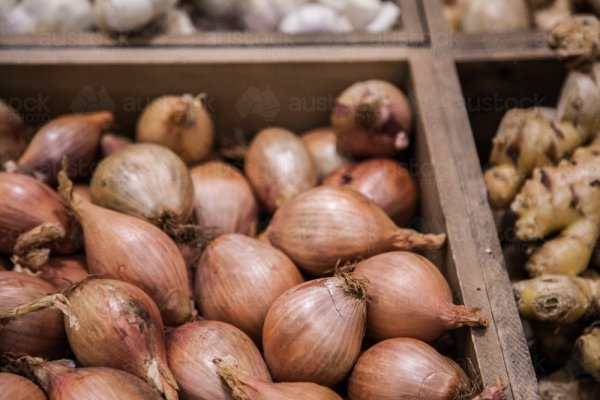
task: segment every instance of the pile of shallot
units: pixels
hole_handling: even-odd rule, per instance
[[[198,31],[213,30],[243,30],[263,32],[281,32],[290,34],[311,33],[384,32],[397,27],[401,11],[398,5],[391,0],[175,0],[4,0],[0,5],[0,35],[16,35],[42,33],[80,32],[98,30],[111,34],[152,36],[157,34],[178,35],[189,35]]]
[[[391,83],[373,80],[356,83],[339,95],[328,125],[299,135],[282,127],[268,127],[256,133],[245,153],[242,168],[215,154],[213,119],[199,96],[163,96],[146,107],[137,123],[134,142],[114,133],[114,115],[104,112],[61,116],[40,127],[27,145],[23,140],[24,125],[16,112],[0,102],[0,152],[7,163],[0,184],[0,399],[238,399],[315,399],[435,399],[475,398],[480,383],[434,347],[447,332],[462,327],[485,328],[488,323],[480,308],[454,304],[452,291],[437,265],[413,251],[442,249],[446,238],[444,233],[422,233],[409,228],[418,207],[417,182],[404,165],[392,158],[410,147],[413,114],[405,94]],[[501,385],[486,392],[502,393]]]

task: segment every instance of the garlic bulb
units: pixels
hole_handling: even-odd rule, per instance
[[[44,32],[69,32],[84,31],[92,26],[92,6],[89,0],[24,0],[17,3],[11,0],[6,4],[0,5],[0,26],[0,35],[7,35],[28,34]]]
[[[530,22],[530,15],[524,0],[471,0],[467,5],[462,20],[462,29],[466,32],[503,32],[520,29],[528,29]]]
[[[176,8],[172,8],[166,13],[164,22],[164,30],[167,35],[190,35],[196,33],[197,31],[193,23],[189,14],[183,10]]]
[[[290,34],[311,33],[338,33],[351,32],[353,28],[349,20],[345,17],[338,14],[335,10],[328,6],[320,4],[307,4],[285,16],[279,24],[278,29],[281,32]]]
[[[177,0],[96,0],[94,4],[94,15],[96,23],[103,29],[110,31],[121,32],[133,31],[141,28],[163,14],[175,4]]]
[[[330,6],[348,19],[354,28],[354,30],[363,30],[377,15],[380,11],[383,5],[382,0],[319,0],[320,3]]]
[[[307,3],[307,0],[248,0],[239,5],[242,11],[242,20],[245,27],[252,31],[275,31],[280,21],[283,17],[299,7]]]

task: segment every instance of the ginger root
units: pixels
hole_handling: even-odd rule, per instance
[[[575,345],[579,361],[584,370],[597,381],[600,382],[600,327],[594,327],[594,326],[586,330],[583,335],[578,338]]]
[[[494,166],[485,173],[484,178],[488,191],[489,201],[493,208],[505,208],[512,202],[522,183],[536,167],[555,164],[560,160],[567,156],[586,141],[588,137],[582,134],[569,122],[555,122],[546,117],[538,107],[529,109],[513,109],[507,112],[501,122],[493,142],[493,147],[490,161]]]
[[[532,276],[551,274],[575,275],[585,270],[591,258],[595,244],[600,236],[600,139],[589,146],[577,149],[570,160],[564,160],[557,166],[550,166],[536,169],[532,178],[527,181],[511,206],[518,218],[516,224],[516,236],[522,240],[532,240],[541,239],[550,233],[562,231],[557,237],[546,242],[537,250],[529,260],[526,267]]]
[[[591,315],[599,310],[600,300],[600,279],[596,276],[584,277],[570,277],[558,275],[551,275],[522,281],[513,284],[513,290],[520,315],[524,318],[561,325],[570,324],[587,315]]]

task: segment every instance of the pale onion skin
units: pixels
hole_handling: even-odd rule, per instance
[[[238,233],[249,236],[255,236],[258,222],[258,206],[251,187],[246,178],[235,168],[221,161],[213,161],[190,169],[190,175],[193,182],[195,198],[195,208],[197,219],[206,226],[215,228],[219,234]]]
[[[154,300],[160,311],[165,325],[176,326],[192,318],[194,312],[191,302],[190,284],[184,259],[176,244],[164,232],[144,220],[97,206],[75,195],[72,202],[74,213],[82,227],[86,253],[87,266],[90,273],[131,283],[141,288]]]
[[[437,248],[444,244],[445,235],[426,235],[410,230],[397,227],[380,207],[360,193],[345,187],[337,188],[322,186],[306,192],[289,201],[276,212],[267,230],[266,235],[271,244],[285,253],[302,269],[314,275],[321,275],[332,271],[338,261],[351,261],[396,249],[405,250],[418,247]]]
[[[29,400],[47,400],[47,398],[42,390],[36,384],[21,376],[12,373],[0,372],[0,400],[16,400],[20,399]]]
[[[0,331],[0,354],[5,352],[20,353],[52,359],[63,357],[67,346],[64,328],[60,311],[48,309],[20,317],[9,321]],[[6,312],[18,306],[35,300],[56,290],[50,283],[29,274],[9,271],[0,271],[0,311]]]
[[[302,140],[293,133],[285,129],[273,127],[261,130],[252,141],[246,155],[245,164],[245,172],[257,195],[267,212],[272,213],[288,200],[309,189],[317,184],[317,172],[311,157]]]
[[[218,359],[214,361],[217,366],[220,375],[232,391],[232,397],[236,400],[343,400],[330,388],[307,382],[286,382],[278,383],[266,382],[242,371],[237,368],[237,361],[232,357],[226,357],[223,359]]]
[[[71,222],[67,211],[61,202],[59,195],[44,184],[29,176],[21,174],[0,172],[0,192],[2,196],[0,203],[0,253],[8,255],[12,254],[15,243],[19,235],[32,229],[43,223],[55,223],[61,225],[66,230],[66,236],[64,240],[60,240],[53,244],[52,249],[61,254],[73,253],[77,248],[75,242],[76,230]]]
[[[71,316],[77,320],[79,327],[71,325],[69,316],[64,316],[64,323],[71,348],[82,365],[88,367],[107,367],[119,369],[129,372],[143,379],[160,392],[165,393],[167,400],[177,400],[177,383],[168,367],[166,355],[164,329],[158,308],[147,294],[140,289],[128,283],[110,279],[89,279],[76,286],[68,295]]]
[[[119,135],[111,133],[103,134],[100,140],[100,146],[103,157],[107,157],[112,154],[133,143],[129,138]]]
[[[469,382],[467,376],[454,361],[441,355],[433,348],[427,344],[418,340],[409,338],[395,338],[378,343],[362,354],[355,366],[349,381],[348,390],[349,400],[375,399],[380,400],[452,400],[458,398],[458,394],[469,388]]]
[[[517,30],[523,30],[530,27],[531,17],[527,6],[524,0],[470,0],[466,5],[462,19],[462,31],[471,33],[492,32],[505,32]]]
[[[194,198],[193,185],[186,166],[177,155],[165,147],[154,144],[138,143],[126,147],[112,154],[101,161],[95,171],[90,184],[92,199],[95,204],[146,220],[156,225],[160,224],[160,220],[167,217],[179,223],[187,223],[194,210]]]
[[[137,123],[136,136],[137,142],[147,142],[159,144],[168,147],[181,157],[187,164],[193,164],[201,161],[207,157],[212,150],[215,135],[211,118],[200,98],[186,94],[181,96],[164,96],[156,99],[145,108]]]
[[[445,331],[465,326],[484,326],[488,323],[480,316],[478,308],[470,308],[460,305],[454,305],[450,288],[446,280],[437,267],[424,257],[410,252],[391,252],[378,255],[358,263],[353,274],[368,280],[368,291],[370,300],[367,304],[367,331],[370,336],[378,340],[400,337],[410,337],[429,342],[438,339]]]
[[[345,290],[343,278],[330,277],[308,281],[289,290],[279,297],[272,306],[266,317],[263,330],[263,346],[265,359],[274,379],[278,381],[299,382],[310,382],[326,386],[332,386],[341,380],[350,370],[359,356],[366,323],[366,299]]]
[[[264,381],[270,382],[271,378],[268,370],[258,350],[250,338],[237,328],[223,322],[204,320],[185,324],[169,332],[167,336],[167,353],[170,367],[180,387],[181,398],[187,400],[231,400],[229,391],[221,379],[213,360],[230,356],[234,357],[238,362],[238,368]]]
[[[407,226],[415,214],[417,206],[417,189],[416,182],[407,169],[394,160],[383,158],[375,158],[352,165],[342,166],[324,181],[324,185],[337,186],[347,186],[361,193],[372,200],[383,209],[398,226]]]
[[[280,251],[258,240],[237,234],[227,234],[219,237],[210,243],[200,259],[196,273],[195,299],[204,318],[230,323],[243,331],[257,343],[261,343],[263,323],[269,309],[275,300],[287,290],[303,282],[301,274],[291,260]]]
[[[140,378],[130,373],[121,370],[110,368],[75,368],[63,366],[58,362],[45,362],[40,365],[33,367],[34,373],[52,400],[79,400],[83,399],[90,400],[162,400],[161,395]]]
[[[88,185],[75,185],[73,188],[73,192],[77,194],[86,200],[91,202],[91,193],[90,189]]]
[[[346,89],[337,97],[331,117],[331,125],[336,132],[338,152],[344,154],[349,153],[356,156],[391,156],[408,147],[410,143],[410,135],[412,128],[412,112],[407,98],[401,90],[391,83],[380,80],[369,80],[362,82],[357,82]]]
[[[26,130],[26,127],[22,118],[11,106],[0,99],[0,162],[3,162],[17,158],[21,153],[25,147],[25,143],[23,136]]]
[[[95,157],[101,134],[110,128],[114,121],[114,116],[108,111],[101,112],[65,115],[52,120],[40,128],[19,159],[18,164],[21,171],[34,174],[46,183],[53,184],[57,182],[57,175],[62,168],[62,161],[65,156],[68,162],[67,172],[72,179],[89,176],[91,172],[91,167]]]
[[[301,138],[312,158],[318,174],[319,180],[324,179],[340,167],[349,162],[344,157],[337,152],[337,142],[335,132],[331,127],[323,127],[311,130],[302,134]]]
[[[38,277],[50,283],[57,289],[64,289],[70,286],[74,283],[78,282],[84,279],[88,276],[88,272],[86,268],[85,260],[83,256],[74,256],[70,257],[53,257],[48,260],[47,263],[40,268]]]

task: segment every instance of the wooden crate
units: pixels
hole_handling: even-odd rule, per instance
[[[205,47],[243,47],[266,46],[323,45],[386,44],[391,45],[409,45],[414,46],[423,45],[426,39],[422,7],[419,0],[394,0],[401,8],[401,16],[396,26],[388,32],[376,33],[368,33],[360,32],[344,34],[332,34],[314,35],[310,34],[294,35],[280,33],[260,32],[229,31],[201,32],[187,36],[163,36],[148,38],[114,38],[101,33],[78,33],[56,34],[22,35],[0,37],[0,47],[27,49],[35,49],[53,47],[74,47],[79,48],[114,47],[133,46],[131,47],[150,46],[158,48],[188,47],[192,48]]]
[[[504,299],[502,307],[497,304],[498,287],[489,285],[485,280],[486,262],[481,256],[481,243],[474,227],[477,222],[471,213],[454,156],[449,125],[436,78],[436,70],[428,49],[375,47],[356,46],[351,49],[336,47],[325,50],[321,47],[302,47],[290,52],[285,49],[198,49],[192,52],[182,49],[156,51],[145,49],[127,52],[117,49],[100,51],[64,49],[59,51],[43,50],[35,52],[12,49],[0,52],[0,93],[14,104],[20,104],[27,120],[34,123],[68,112],[107,108],[116,112],[119,133],[132,133],[135,120],[143,106],[153,97],[168,93],[207,92],[209,108],[215,115],[218,135],[227,135],[235,130],[254,131],[268,125],[281,125],[298,132],[327,123],[333,100],[340,91],[355,81],[373,78],[386,79],[402,87],[412,100],[416,114],[415,139],[410,151],[411,165],[419,180],[421,197],[419,219],[422,230],[448,233],[448,244],[444,251],[429,254],[447,277],[458,302],[481,308],[491,324],[487,330],[462,329],[456,332],[457,358],[462,366],[486,385],[494,384],[497,377],[511,384],[507,399],[533,399],[535,379],[531,380],[526,366],[521,377],[514,376],[513,363],[502,351],[507,348],[523,351],[518,362],[526,363],[528,358],[522,331],[505,329],[516,319],[516,308],[512,297]],[[264,111],[253,112],[239,102],[251,92],[260,95],[265,103]],[[501,292],[509,291],[508,283],[500,280],[494,283],[503,286]]]

